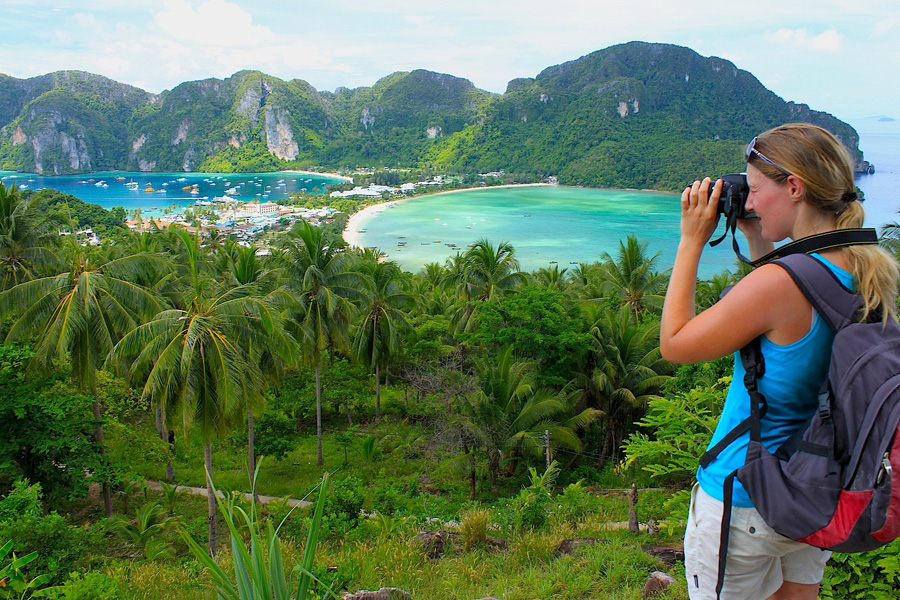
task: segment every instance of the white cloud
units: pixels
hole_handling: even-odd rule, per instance
[[[780,44],[812,51],[832,53],[839,53],[842,49],[843,36],[834,29],[827,30],[817,35],[811,35],[808,30],[804,28],[794,29],[782,28],[773,33],[764,34],[766,39]]]
[[[208,0],[195,6],[187,0],[167,0],[164,5],[164,9],[154,14],[154,21],[158,30],[176,40],[180,40],[186,43],[210,46],[254,46],[269,42],[275,37],[269,28],[253,24],[253,17],[237,4],[223,0]]]
[[[874,28],[874,33],[879,36],[889,33],[895,29],[900,25],[900,20],[896,17],[890,17],[878,21]]]

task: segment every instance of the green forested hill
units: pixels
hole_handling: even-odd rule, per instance
[[[563,184],[674,189],[698,172],[719,173],[741,168],[741,147],[755,134],[773,125],[794,120],[815,122],[834,132],[861,159],[856,131],[834,117],[779,98],[751,74],[720,58],[706,58],[685,47],[634,42],[611,47],[544,70],[534,78],[513,79],[502,96],[478,89],[467,79],[421,70],[390,74],[371,87],[319,92],[303,80],[284,81],[255,71],[242,71],[229,78],[186,82],[158,96],[83,72],[61,72],[25,80],[0,75],[0,168],[48,173],[67,173],[106,169],[158,171],[255,171],[317,166],[333,169],[373,166],[418,167],[465,173],[501,170],[535,177],[556,175]]]

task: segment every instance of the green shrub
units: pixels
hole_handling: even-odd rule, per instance
[[[71,573],[69,577],[63,585],[58,587],[49,597],[61,600],[115,600],[121,597],[117,581],[104,573],[97,571],[92,571],[83,574],[76,572]]]
[[[35,572],[49,574],[51,583],[59,585],[70,572],[87,569],[102,543],[102,535],[100,527],[84,529],[67,525],[64,518],[55,512],[43,516],[31,516],[0,523],[0,539],[12,540],[18,555],[38,551],[38,556],[30,566]]]
[[[820,596],[824,598],[840,599],[891,600],[900,596],[900,539],[873,551],[855,554],[834,553],[826,568]]]
[[[350,477],[333,482],[331,491],[326,498],[325,515],[323,522],[323,527],[328,537],[340,537],[359,525],[360,515],[364,500],[362,481],[355,477]]]
[[[38,519],[42,513],[42,495],[40,483],[30,485],[26,479],[16,479],[12,489],[0,502],[0,523],[17,519],[33,517]]]

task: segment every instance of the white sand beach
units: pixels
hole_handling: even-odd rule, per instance
[[[509,184],[497,186],[483,186],[442,191],[414,196],[410,198],[398,198],[368,206],[350,216],[341,236],[349,246],[360,248],[364,247],[359,243],[360,230],[365,228],[366,222],[391,204],[398,203],[413,199],[442,194],[449,194],[468,191],[475,189],[491,189],[534,186],[553,185],[544,183],[531,183],[527,184]]]
[[[371,205],[351,215],[342,234],[344,240],[349,246],[354,247],[362,248],[359,242],[360,235],[359,231],[369,219],[386,207],[386,203]]]

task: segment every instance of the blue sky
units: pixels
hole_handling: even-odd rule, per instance
[[[284,79],[303,78],[319,90],[370,85],[388,73],[423,68],[467,78],[478,87],[502,94],[511,78],[536,76],[542,69],[618,43],[637,40],[685,45],[705,56],[719,56],[756,75],[764,85],[786,100],[798,101],[848,120],[884,115],[900,119],[900,3],[896,0],[761,0],[751,3],[733,3],[721,0],[493,0],[412,0],[92,0],[88,1],[2,0],[0,7],[0,73],[23,78],[65,69],[88,70],[156,93],[185,81],[228,76],[241,69],[256,69]]]

